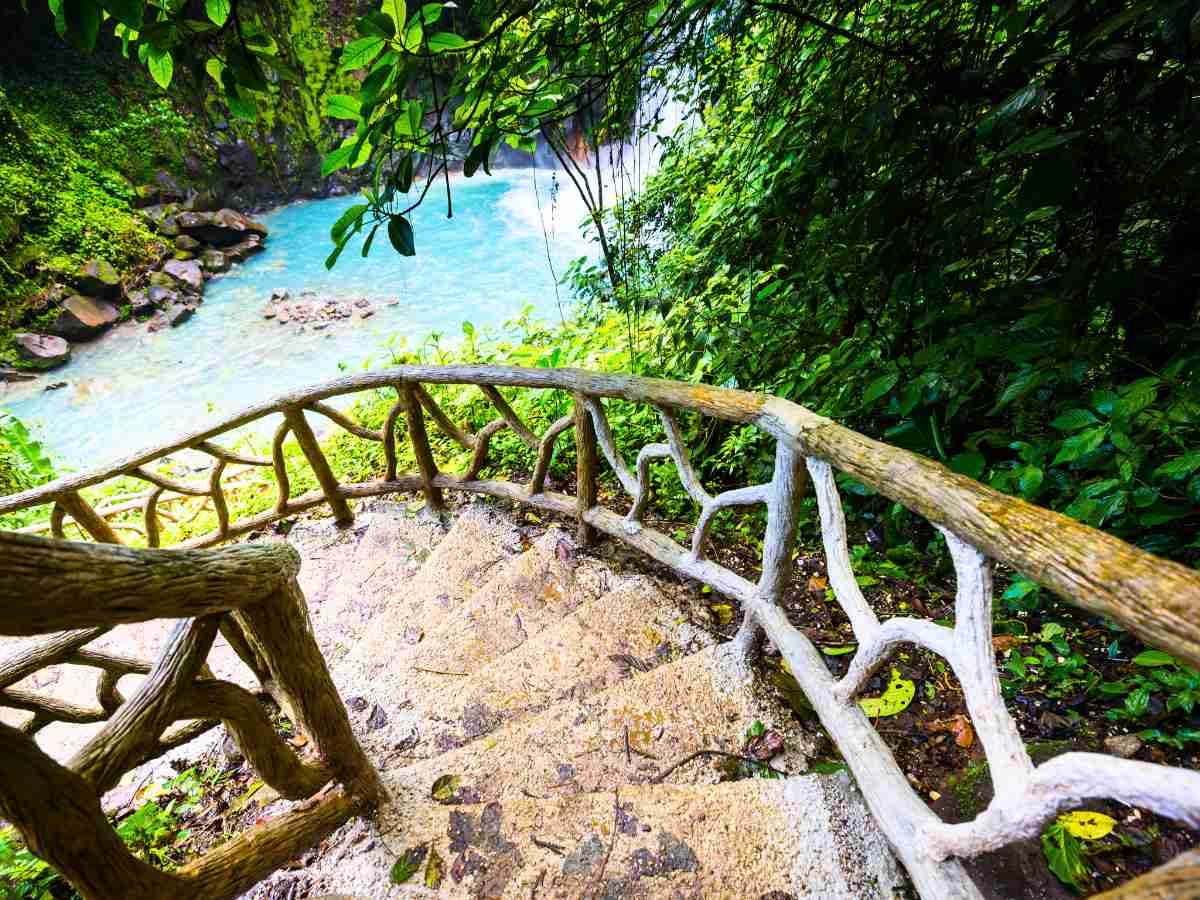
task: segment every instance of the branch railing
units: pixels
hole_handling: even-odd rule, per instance
[[[992,563],[999,560],[1083,609],[1104,615],[1190,665],[1200,665],[1200,574],[1056,513],[1007,496],[913,453],[872,440],[783,399],[701,385],[583,371],[489,366],[404,366],[338,380],[251,407],[217,424],[100,469],[0,499],[0,514],[52,503],[51,532],[61,538],[67,515],[97,543],[120,543],[114,526],[79,493],[114,478],[133,477],[151,485],[141,508],[147,543],[158,545],[156,505],[165,494],[209,497],[217,527],[164,552],[105,548],[10,535],[0,538],[0,633],[29,634],[69,629],[0,671],[0,704],[34,711],[29,731],[48,721],[90,721],[102,712],[110,717],[104,733],[121,733],[117,721],[153,722],[107,762],[73,762],[61,772],[38,760],[65,792],[72,777],[94,788],[174,739],[161,731],[185,712],[200,720],[221,718],[250,743],[257,741],[249,703],[228,686],[197,676],[196,662],[218,626],[271,692],[317,740],[318,762],[301,764],[264,749],[252,761],[298,796],[330,776],[340,787],[276,826],[280,835],[310,837],[378,799],[378,782],[347,727],[310,633],[293,571],[254,572],[249,560],[281,566],[282,549],[248,546],[198,551],[324,504],[342,524],[352,522],[355,498],[421,491],[430,507],[440,509],[445,490],[485,494],[575,518],[583,543],[603,533],[741,602],[746,617],[734,641],[748,654],[764,634],[773,641],[851,770],[871,811],[923,898],[980,898],[960,860],[1036,834],[1051,816],[1087,798],[1111,798],[1200,827],[1200,773],[1090,753],[1068,753],[1035,767],[1001,698],[991,633]],[[891,752],[854,699],[901,644],[917,645],[946,659],[959,681],[994,782],[994,800],[973,821],[946,824],[914,792]],[[854,580],[835,469],[931,520],[947,539],[957,578],[953,626],[903,616],[880,622]],[[844,677],[834,679],[810,639],[788,622],[779,603],[791,570],[799,503],[807,482],[815,492],[831,589],[851,624],[858,648]],[[683,411],[756,427],[776,442],[771,481],[712,495],[693,469],[677,417]],[[169,699],[121,702],[114,679],[149,665],[106,658],[83,649],[104,627],[154,616],[189,616],[146,681]],[[706,536],[715,514],[726,507],[765,504],[767,517],[760,578],[753,582],[706,557]],[[98,710],[56,710],[9,687],[44,664],[82,660],[103,670]],[[688,547],[645,524],[652,461],[670,460],[700,513]],[[308,422],[315,413],[354,436],[383,445],[384,477],[360,483],[339,483]],[[660,418],[666,440],[643,447],[630,469],[610,429],[604,399],[650,404]],[[230,464],[272,469],[278,491],[272,508],[231,522],[221,476]],[[538,437],[499,392],[501,387],[558,390],[571,396],[574,409]],[[498,416],[474,435],[451,420],[424,385],[477,385]],[[127,567],[147,566],[163,589],[149,606],[131,602],[122,582],[98,582],[86,572],[81,554],[107,554]],[[507,428],[536,456],[528,484],[481,478],[492,437]],[[0,776],[0,813],[23,829],[33,848],[59,867],[42,813],[21,806],[21,793]],[[362,426],[325,401],[381,388],[397,395],[379,431]],[[213,442],[222,435],[280,413],[269,460],[243,455]],[[577,469],[574,497],[545,488],[555,443],[570,429],[575,433]],[[206,484],[182,484],[150,468],[182,450],[197,450],[215,461]],[[217,851],[172,878],[198,881],[205,866],[246,871],[236,860],[250,848],[293,843],[252,840]],[[431,449],[426,418],[472,458],[463,473],[441,471]],[[295,438],[320,487],[293,498],[284,454],[288,436]],[[632,503],[624,516],[597,503],[601,456]],[[287,660],[293,641],[306,647],[319,684],[298,684]],[[20,548],[43,545],[52,568],[20,578]],[[32,739],[11,729],[0,732],[7,757],[33,754]],[[418,471],[398,473],[397,434],[402,418]],[[230,601],[228,573],[246,578],[247,591]],[[249,554],[245,561],[216,563],[210,554]],[[165,587],[190,578],[202,580],[202,590]],[[330,755],[335,743],[350,755]],[[98,892],[86,896],[141,896]]]

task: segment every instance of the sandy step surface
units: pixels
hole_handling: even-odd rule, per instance
[[[645,785],[538,800],[523,797],[485,804],[443,806],[426,802],[410,804],[394,826],[377,831],[356,824],[312,871],[319,888],[347,898],[503,898],[575,900],[582,897],[653,900],[683,898],[820,898],[824,900],[888,900],[902,895],[903,878],[857,791],[844,775],[747,780],[710,786]],[[422,863],[407,883],[392,885],[388,874],[397,859],[413,850]],[[444,872],[437,889],[424,886],[431,860]]]
[[[788,773],[803,772],[814,745],[812,737],[796,725],[792,716],[767,687],[755,682],[727,645],[720,645],[618,682],[600,694],[560,701],[544,712],[509,723],[480,740],[404,767],[379,764],[393,801],[381,810],[381,822],[391,822],[414,803],[427,802],[437,781],[447,775],[459,778],[459,794],[474,803],[527,796],[548,797],[566,793],[606,790],[625,784],[644,782],[699,750],[739,753],[755,720],[785,737],[785,750],[773,761],[776,768]],[[716,782],[718,772],[711,755],[676,768],[669,778],[672,783]]]

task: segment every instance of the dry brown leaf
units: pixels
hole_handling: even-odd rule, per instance
[[[817,575],[811,575],[808,581],[807,589],[811,592],[818,593],[825,591],[829,585],[828,577]]]
[[[1014,649],[1020,646],[1021,641],[1018,636],[1008,635],[995,635],[992,640],[993,646],[996,651],[1004,651]]]

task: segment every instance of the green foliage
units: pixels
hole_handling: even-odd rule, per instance
[[[14,416],[0,409],[0,495],[13,493],[43,484],[54,478],[54,467],[40,443],[32,438],[26,426]]]
[[[183,818],[196,809],[206,793],[226,776],[212,768],[200,769],[193,767],[166,781],[152,786],[143,793],[144,801],[133,812],[113,822],[116,832],[135,855],[158,868],[170,870],[183,861],[179,844],[190,834],[182,825]],[[4,900],[49,900],[53,898],[75,898],[79,897],[52,868],[29,851],[12,828],[0,831],[0,897]]]

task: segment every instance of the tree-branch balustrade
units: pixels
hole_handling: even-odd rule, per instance
[[[150,895],[87,881],[79,860],[117,851],[89,794],[172,742],[162,730],[182,717],[225,721],[260,772],[286,796],[307,796],[332,779],[311,805],[264,826],[269,836],[235,840],[174,875],[151,874],[126,860],[104,877],[159,889],[165,877],[185,897],[200,884],[220,898],[304,840],[315,840],[379,798],[379,782],[353,736],[308,628],[289,550],[273,545],[201,550],[325,504],[342,524],[353,520],[351,500],[417,490],[438,510],[446,490],[484,494],[575,518],[584,543],[601,532],[740,602],[746,615],[735,641],[748,654],[764,634],[774,642],[855,777],[873,814],[924,898],[980,898],[959,860],[1035,835],[1051,816],[1088,798],[1112,798],[1200,826],[1200,773],[1089,753],[1069,753],[1034,767],[1001,697],[991,634],[992,560],[1002,561],[1075,605],[1110,618],[1188,664],[1200,665],[1200,573],[1159,558],[1059,514],[1007,496],[919,456],[865,437],[782,399],[699,385],[581,371],[488,366],[407,366],[351,377],[256,405],[214,426],[101,469],[0,499],[0,514],[53,502],[52,532],[61,538],[67,514],[98,543],[118,543],[117,530],[78,493],[114,478],[131,475],[153,486],[141,507],[147,543],[158,544],[156,506],[164,492],[211,498],[218,527],[165,551],[59,543],[18,535],[0,536],[0,634],[40,634],[73,628],[0,665],[0,704],[32,711],[29,733],[52,721],[108,721],[105,730],[67,768],[56,766],[15,728],[0,731],[5,760],[22,759],[61,795],[79,798],[72,818],[56,825],[21,785],[0,778],[0,813],[21,828],[32,846],[93,897]],[[901,644],[913,644],[944,657],[958,679],[992,774],[996,798],[973,821],[945,824],[915,793],[884,742],[854,698]],[[836,469],[930,520],[946,537],[958,579],[953,626],[903,616],[880,622],[853,578]],[[790,576],[799,502],[806,479],[816,495],[830,584],[852,627],[859,647],[844,678],[834,680],[811,641],[786,620],[778,601]],[[676,416],[681,410],[755,426],[777,442],[771,481],[711,495],[693,469]],[[256,699],[242,689],[206,678],[198,667],[218,627],[267,688],[286,702],[317,751],[317,759],[303,762],[271,739]],[[754,583],[706,557],[706,538],[715,514],[726,507],[765,504],[767,519],[760,578]],[[314,412],[353,435],[384,445],[384,478],[351,485],[337,481],[307,420]],[[687,548],[646,524],[651,461],[670,459],[700,513]],[[186,617],[156,666],[89,652],[85,646],[113,625],[160,616]],[[96,709],[68,708],[10,687],[40,667],[66,661],[103,669]],[[652,405],[662,424],[666,441],[643,447],[630,469],[616,444],[602,400],[608,398]],[[271,509],[231,522],[220,475],[232,464],[273,469],[277,493]],[[573,396],[574,409],[538,437],[499,392],[500,387],[560,390]],[[473,435],[452,421],[424,385],[478,385],[499,416]],[[536,456],[529,484],[481,478],[492,437],[507,427]],[[397,394],[380,432],[361,426],[325,401],[383,387]],[[223,434],[281,412],[269,459],[247,457],[212,442]],[[215,459],[207,485],[179,484],[148,467],[187,448]],[[571,496],[545,489],[556,440],[573,428],[576,442],[576,494]],[[439,470],[430,446],[425,417],[472,456],[467,470],[455,476]],[[320,489],[293,498],[283,451],[294,435],[316,476]],[[601,454],[632,503],[624,516],[597,504]],[[402,417],[419,471],[399,474],[396,435]],[[138,694],[125,701],[115,690],[115,678],[126,672],[150,673]],[[88,834],[90,856],[63,857]],[[112,570],[99,581],[88,567],[99,559]],[[298,678],[307,666],[320,677]]]

